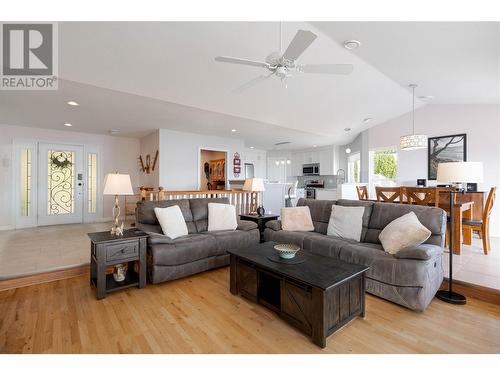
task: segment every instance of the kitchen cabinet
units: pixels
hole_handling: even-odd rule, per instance
[[[292,174],[295,176],[302,176],[302,168],[303,164],[311,164],[320,163],[320,175],[334,175],[338,167],[338,148],[335,146],[328,146],[326,147],[318,148],[313,150],[293,152],[291,157],[292,169]]]

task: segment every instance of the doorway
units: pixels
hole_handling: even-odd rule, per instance
[[[200,172],[199,179],[199,190],[225,190],[227,183],[226,177],[227,177],[226,167],[227,151],[200,149],[200,164],[199,168]]]
[[[98,190],[100,181],[100,166],[98,166],[99,152],[94,148],[81,145],[47,143],[42,142],[16,142],[14,162],[18,168],[14,168],[14,191],[16,228],[65,224],[76,224],[97,220],[101,211],[102,202],[99,198]]]
[[[39,143],[38,180],[38,225],[55,225],[60,224],[83,223],[83,146],[77,146],[54,144],[47,144]]]

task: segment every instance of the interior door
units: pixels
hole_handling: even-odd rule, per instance
[[[83,170],[83,147],[70,145],[39,143],[39,164],[38,207],[38,225],[48,225],[78,223],[83,223],[83,187],[84,181]]]

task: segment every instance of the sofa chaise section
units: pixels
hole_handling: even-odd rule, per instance
[[[446,224],[446,214],[439,208],[350,200],[328,201],[300,199],[298,203],[299,206],[309,205],[315,229],[315,232],[289,232],[281,230],[280,221],[269,222],[265,231],[265,239],[280,242],[290,242],[301,246],[304,250],[321,255],[333,257],[352,263],[362,264],[370,267],[366,277],[366,290],[370,293],[417,311],[423,311],[431,301],[443,281],[442,257]],[[411,211],[415,212],[421,222],[433,233],[423,245],[405,249],[394,255],[384,252],[378,237],[383,228],[393,220]],[[332,204],[347,206],[366,206],[363,218],[363,230],[360,242],[325,235]]]

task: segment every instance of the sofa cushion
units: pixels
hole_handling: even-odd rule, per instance
[[[327,234],[329,236],[334,236],[346,239],[352,239],[350,240],[360,241],[362,232],[362,224],[365,207],[346,207],[337,205],[333,205],[330,220],[328,225]]]
[[[232,231],[206,232],[206,234],[211,236],[215,238],[217,251],[217,255],[225,254],[226,250],[238,248],[242,248],[249,247],[256,244],[260,242],[260,233],[257,229],[253,229],[255,230],[247,231],[238,230]]]
[[[309,207],[305,206],[301,207],[287,207],[281,209],[281,217],[282,229],[285,231],[313,231],[314,227],[312,221]]]
[[[208,205],[208,231],[235,230],[238,226],[237,222],[235,206],[228,204],[218,203],[214,203],[210,202]]]
[[[195,227],[197,232],[201,233],[207,231],[208,227],[208,203],[218,203],[229,204],[228,198],[200,198],[196,199],[190,199],[189,202]]]
[[[332,205],[336,204],[336,201],[326,200],[319,200],[300,198],[297,203],[297,207],[307,206],[310,210],[315,232],[326,234],[331,213],[331,209]]]
[[[179,206],[175,205],[174,206],[161,208],[162,207],[155,207],[154,211],[156,215],[162,229],[163,234],[164,234],[172,239],[179,237],[184,236],[188,234],[188,229],[185,221]]]
[[[414,212],[410,212],[394,220],[385,227],[380,234],[379,239],[385,251],[391,254],[397,253],[398,251],[407,247],[412,247],[420,245],[428,239],[431,233],[427,228],[420,223]]]
[[[150,244],[149,247],[153,260],[153,264],[158,265],[163,265],[167,266],[172,265],[180,265],[219,254],[214,236],[204,234],[191,234],[174,240],[173,239],[173,244]]]
[[[442,255],[443,251],[441,247],[435,245],[427,244],[422,244],[417,246],[412,247],[408,247],[401,250],[394,254],[394,257],[401,259],[409,259],[428,260],[437,256]]]
[[[401,216],[410,212],[414,212],[419,220],[426,228],[430,230],[432,234],[425,243],[443,246],[444,242],[444,237],[446,225],[446,212],[440,208],[404,204],[386,203],[374,203],[368,230],[364,242],[380,243],[379,236],[382,230],[392,221]]]
[[[157,207],[163,208],[178,205],[181,211],[187,226],[189,233],[196,233],[197,231],[194,223],[193,222],[193,218],[190,207],[190,201],[186,199],[180,199],[178,200],[148,201],[141,201],[137,202],[136,211],[136,220],[138,225],[142,224],[159,226],[159,224],[153,208]]]
[[[340,206],[351,207],[359,207],[361,206],[366,208],[363,215],[361,242],[364,242],[369,227],[370,219],[372,214],[374,203],[375,202],[354,200],[340,199],[335,203]]]
[[[237,225],[237,230],[248,231],[255,229],[259,228],[258,227],[257,223],[251,221],[245,220],[239,220],[238,218],[237,222],[238,226]]]
[[[305,243],[307,238],[312,237],[325,237],[325,235],[315,232],[284,231],[283,230],[277,231],[271,231],[270,229],[266,229],[265,238],[267,240],[274,241],[278,243],[286,244],[290,243],[291,244],[295,244],[304,249]]]

